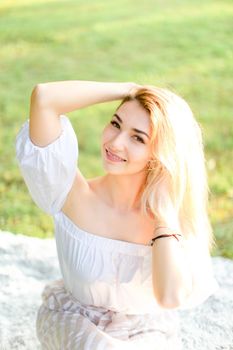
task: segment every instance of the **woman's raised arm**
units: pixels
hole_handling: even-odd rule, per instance
[[[115,100],[122,99],[127,95],[132,88],[140,86],[131,82],[102,82],[90,81],[72,80],[70,81],[61,81],[44,83],[36,85],[31,94],[30,115],[30,138],[37,145],[42,147],[47,145],[56,139],[61,134],[61,126],[59,118],[59,115],[74,111],[74,110],[86,107],[91,105]]]

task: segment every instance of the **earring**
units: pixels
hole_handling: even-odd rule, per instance
[[[150,171],[155,169],[157,161],[156,159],[153,159],[149,161],[147,166],[147,170]]]

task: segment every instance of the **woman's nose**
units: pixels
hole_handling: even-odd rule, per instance
[[[118,134],[113,140],[112,138],[111,146],[110,146],[112,150],[112,151],[119,152],[124,150],[126,142],[125,140],[125,136],[122,134]]]

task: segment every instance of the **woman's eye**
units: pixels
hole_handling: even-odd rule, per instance
[[[136,135],[135,137],[137,138],[139,142],[144,143],[144,140],[140,137]]]
[[[140,137],[136,135],[134,136],[137,140],[138,141],[142,143],[145,143],[143,139]],[[118,124],[116,121],[111,121],[111,124],[114,126],[115,125],[120,128],[119,122]]]
[[[115,121],[111,121],[111,124],[114,125],[121,126]]]

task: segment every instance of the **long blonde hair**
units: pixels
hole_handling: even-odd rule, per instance
[[[141,196],[141,203],[142,213],[147,215],[149,211],[155,217],[181,232],[187,239],[194,236],[198,236],[205,241],[207,248],[210,252],[215,244],[213,232],[208,216],[208,199],[209,191],[201,128],[195,119],[189,106],[181,97],[166,89],[149,85],[145,85],[130,91],[130,94],[123,99],[118,108],[124,103],[131,100],[136,100],[149,112],[152,130],[152,135],[151,140],[154,160],[151,164]]]

